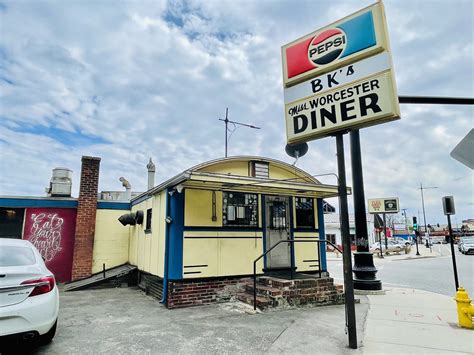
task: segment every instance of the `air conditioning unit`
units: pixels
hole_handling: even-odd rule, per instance
[[[48,196],[57,197],[71,197],[72,181],[72,170],[65,168],[54,168],[52,174],[52,176],[48,193]]]

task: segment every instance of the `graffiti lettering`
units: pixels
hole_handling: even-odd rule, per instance
[[[61,251],[61,239],[62,227],[64,223],[64,219],[59,217],[56,213],[52,214],[45,213],[31,214],[32,224],[30,230],[31,235],[29,240],[39,251],[46,262],[53,260],[56,255]]]

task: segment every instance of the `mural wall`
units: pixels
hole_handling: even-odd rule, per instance
[[[58,282],[66,282],[71,280],[71,273],[73,254],[76,217],[76,209],[46,208],[26,208],[23,236],[23,239],[29,240],[39,251],[43,257],[48,268],[54,275]]]

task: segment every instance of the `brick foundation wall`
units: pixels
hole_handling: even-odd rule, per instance
[[[170,281],[168,285],[168,294],[167,305],[168,309],[202,305],[206,305],[219,302],[225,302],[235,297],[237,293],[243,291],[245,283],[250,281],[250,278],[246,277],[247,278],[225,278],[205,280],[196,280]]]
[[[100,158],[96,157],[82,156],[82,162],[80,184],[75,233],[75,239],[72,270],[72,280],[82,279],[90,276],[92,270],[93,250],[96,216],[97,201],[99,174]]]

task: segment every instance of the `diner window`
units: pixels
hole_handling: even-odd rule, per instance
[[[297,228],[308,228],[315,229],[314,206],[314,201],[312,198],[300,197],[296,197],[295,199],[296,205],[295,203],[296,211],[296,224]]]
[[[258,195],[254,194],[239,192],[223,192],[223,226],[241,226],[258,227]]]
[[[146,233],[151,233],[152,219],[152,209],[150,208],[151,209],[147,209],[146,222],[145,234]]]

